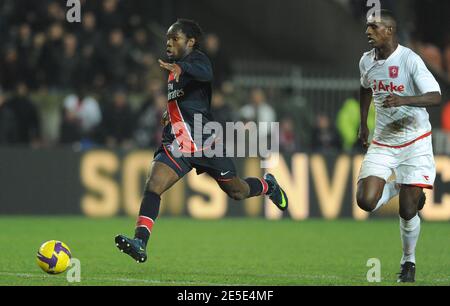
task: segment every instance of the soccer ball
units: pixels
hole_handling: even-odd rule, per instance
[[[46,242],[42,244],[37,253],[37,263],[41,269],[47,273],[52,274],[58,274],[64,272],[68,268],[70,264],[71,254],[69,249],[67,245],[62,242],[54,240]]]

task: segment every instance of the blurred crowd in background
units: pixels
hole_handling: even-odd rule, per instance
[[[34,1],[24,0],[0,0],[0,115],[0,145],[29,145],[33,147],[68,145],[83,149],[101,146],[113,148],[154,148],[159,145],[161,132],[160,118],[166,107],[166,75],[156,62],[164,53],[165,37],[152,30],[151,24],[158,21],[148,17],[138,1],[105,0],[101,1],[82,1],[82,23],[67,23],[65,1],[47,0]],[[359,104],[356,94],[341,102],[342,106],[334,118],[318,112],[309,123],[310,142],[303,141],[295,117],[277,110],[278,93],[268,88],[253,88],[243,92],[236,89],[233,83],[233,71],[230,58],[222,51],[220,38],[213,33],[206,33],[203,47],[213,64],[215,77],[212,108],[217,120],[222,123],[233,121],[280,122],[280,147],[283,152],[292,153],[301,150],[310,150],[318,152],[349,151],[358,150],[357,131],[359,124]],[[427,28],[419,24],[416,28],[405,31],[402,36],[407,37],[410,46],[423,57],[430,69],[448,83],[450,79],[450,37],[446,30],[434,41],[427,40]],[[354,18],[365,18],[360,7],[361,1],[341,1],[353,14]],[[450,132],[450,103],[447,104],[442,115],[442,129]],[[369,125],[373,131],[374,110],[371,110]],[[44,126],[58,126],[55,131]]]

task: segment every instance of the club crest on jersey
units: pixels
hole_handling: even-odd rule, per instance
[[[389,74],[390,78],[397,78],[399,74],[399,67],[397,66],[390,66],[389,69]]]

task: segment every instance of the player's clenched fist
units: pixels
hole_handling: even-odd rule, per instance
[[[369,134],[369,130],[367,126],[360,126],[358,134],[358,138],[360,142],[366,150],[369,146],[368,140]]]
[[[391,93],[386,99],[383,103],[383,107],[385,108],[398,107],[404,105],[404,98],[401,97]]]
[[[166,126],[169,122],[169,118],[167,110],[166,112],[165,110],[162,116],[161,121],[162,126]]]

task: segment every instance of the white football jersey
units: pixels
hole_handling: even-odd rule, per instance
[[[383,108],[383,101],[392,93],[399,96],[419,96],[431,92],[440,92],[440,86],[425,65],[422,59],[418,55],[408,48],[399,45],[397,49],[385,60],[375,60],[375,49],[365,53],[362,57],[360,61],[361,85],[365,88],[371,88],[373,93],[373,97],[376,110],[376,119],[375,130],[373,138],[376,142],[390,146],[400,146],[431,132],[431,125],[429,121],[429,115],[425,108],[406,106],[387,108]]]

